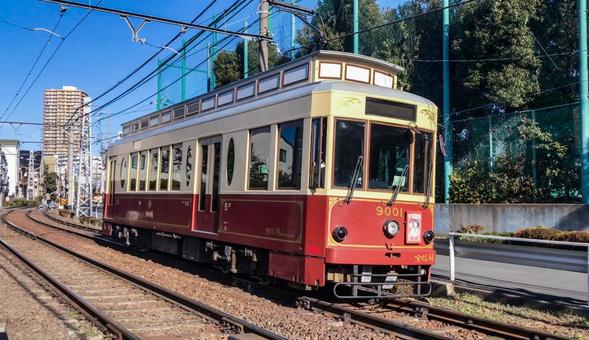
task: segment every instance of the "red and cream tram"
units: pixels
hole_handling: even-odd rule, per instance
[[[396,89],[397,75],[402,68],[374,58],[333,51],[319,52],[123,124],[123,137],[109,147],[103,233],[135,247],[155,249],[200,262],[208,262],[226,272],[246,274],[265,281],[279,279],[299,288],[313,289],[332,284],[337,297],[359,297],[362,290],[372,290],[383,296],[428,294],[431,268],[436,258],[433,243],[433,197],[437,108],[430,100]],[[412,289],[398,289],[401,284]]]

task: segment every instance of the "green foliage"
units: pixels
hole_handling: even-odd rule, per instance
[[[517,231],[514,235],[515,237],[524,238],[534,239],[549,240],[571,242],[589,242],[589,232],[575,231],[563,231],[542,226],[538,226],[536,227],[530,227],[521,229]]]
[[[451,178],[451,201],[455,203],[520,203],[538,201],[562,201],[566,202],[574,200],[579,173],[576,164],[570,162],[570,151],[567,145],[559,141],[550,133],[540,128],[537,122],[526,119],[522,119],[517,129],[519,138],[510,146],[510,151],[496,157],[493,163],[474,160],[467,162],[465,166],[455,169]],[[534,181],[533,167],[538,168],[536,176],[541,177],[540,181]],[[527,154],[532,152],[536,152],[536,164]]]
[[[57,173],[53,172],[50,172],[45,175],[44,185],[45,189],[45,192],[50,194],[56,191],[57,191],[57,185],[58,177]]]
[[[21,198],[15,198],[17,199],[10,200],[6,202],[5,202],[4,206],[7,207],[20,207],[31,206],[35,206],[38,204],[37,200],[29,200]]]
[[[241,79],[241,75],[239,71],[239,63],[236,52],[232,52],[222,51],[217,56],[214,62],[214,70],[216,81],[216,87],[220,87],[222,86]]]

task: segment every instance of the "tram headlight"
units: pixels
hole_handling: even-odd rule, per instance
[[[340,242],[344,241],[348,234],[348,232],[346,228],[341,226],[338,226],[333,230],[332,235],[333,237],[336,242]]]
[[[435,236],[434,232],[432,231],[426,231],[423,235],[424,241],[428,244],[432,242],[434,240]]]
[[[399,225],[396,221],[392,220],[388,220],[383,224],[383,229],[384,233],[387,238],[392,238],[398,234],[400,230]]]

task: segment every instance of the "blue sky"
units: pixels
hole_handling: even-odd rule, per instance
[[[93,98],[111,86],[158,50],[154,48],[131,41],[131,33],[125,22],[116,15],[95,12],[90,15],[63,43],[53,59],[9,118],[16,121],[42,122],[43,90],[49,88],[60,88],[64,85],[71,85],[83,89]],[[59,18],[59,6],[36,0],[2,0],[0,6],[0,117],[6,109],[48,37],[47,33],[30,31],[7,24],[2,21],[30,28],[52,28]],[[153,0],[131,1],[102,0],[101,6],[149,14],[184,21],[190,21],[213,0],[204,1],[184,0]],[[122,122],[155,110],[154,100],[146,100],[126,114],[100,121],[93,130],[94,136],[108,137],[117,133]],[[94,120],[120,111],[157,92],[156,78],[106,109],[103,116],[93,117]],[[146,38],[148,43],[161,47],[179,31],[178,27],[157,23],[149,23],[142,29],[140,36]],[[0,124],[0,139],[13,138],[25,141],[41,141],[41,127],[29,126],[15,126]],[[273,33],[281,48],[289,49],[290,33],[290,15],[277,13],[272,19]],[[254,0],[223,27],[234,31],[244,26],[244,21],[255,21],[258,1]],[[82,9],[68,8],[55,32],[65,36],[88,11]],[[157,64],[155,60],[127,82],[94,104],[99,106],[118,94],[155,68]],[[47,48],[21,93],[27,88],[47,59],[60,42],[58,38],[52,38]],[[189,77],[188,93],[193,94],[204,91],[202,84],[206,83],[204,74],[195,73]],[[205,24],[214,14],[219,13],[234,1],[217,0],[198,22]],[[206,51],[200,51],[189,58],[188,63],[196,64],[206,57]],[[403,0],[378,0],[380,6],[395,7]],[[301,0],[300,4],[310,7],[316,6],[317,0]],[[41,149],[41,144],[24,144],[23,149]],[[97,4],[99,0],[83,1],[78,2]],[[185,34],[187,38],[197,32],[191,30]],[[173,53],[166,51],[160,56],[164,57]],[[173,47],[178,48],[182,42],[178,41]],[[297,30],[301,27],[301,23],[297,21]],[[13,104],[7,114],[13,110]],[[98,145],[93,145],[95,151]]]

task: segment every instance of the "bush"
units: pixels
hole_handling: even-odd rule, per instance
[[[460,233],[467,233],[478,234],[482,233],[485,229],[485,226],[479,225],[465,225],[467,226],[462,226],[460,230]]]
[[[19,198],[17,198],[4,203],[6,207],[11,207],[30,206],[36,206],[37,204],[35,200],[30,200]]]
[[[560,234],[564,232],[555,229],[549,228],[542,226],[537,226],[535,227],[530,227],[518,230],[514,235],[514,237],[523,238],[535,239],[546,240],[557,240],[561,237]]]

